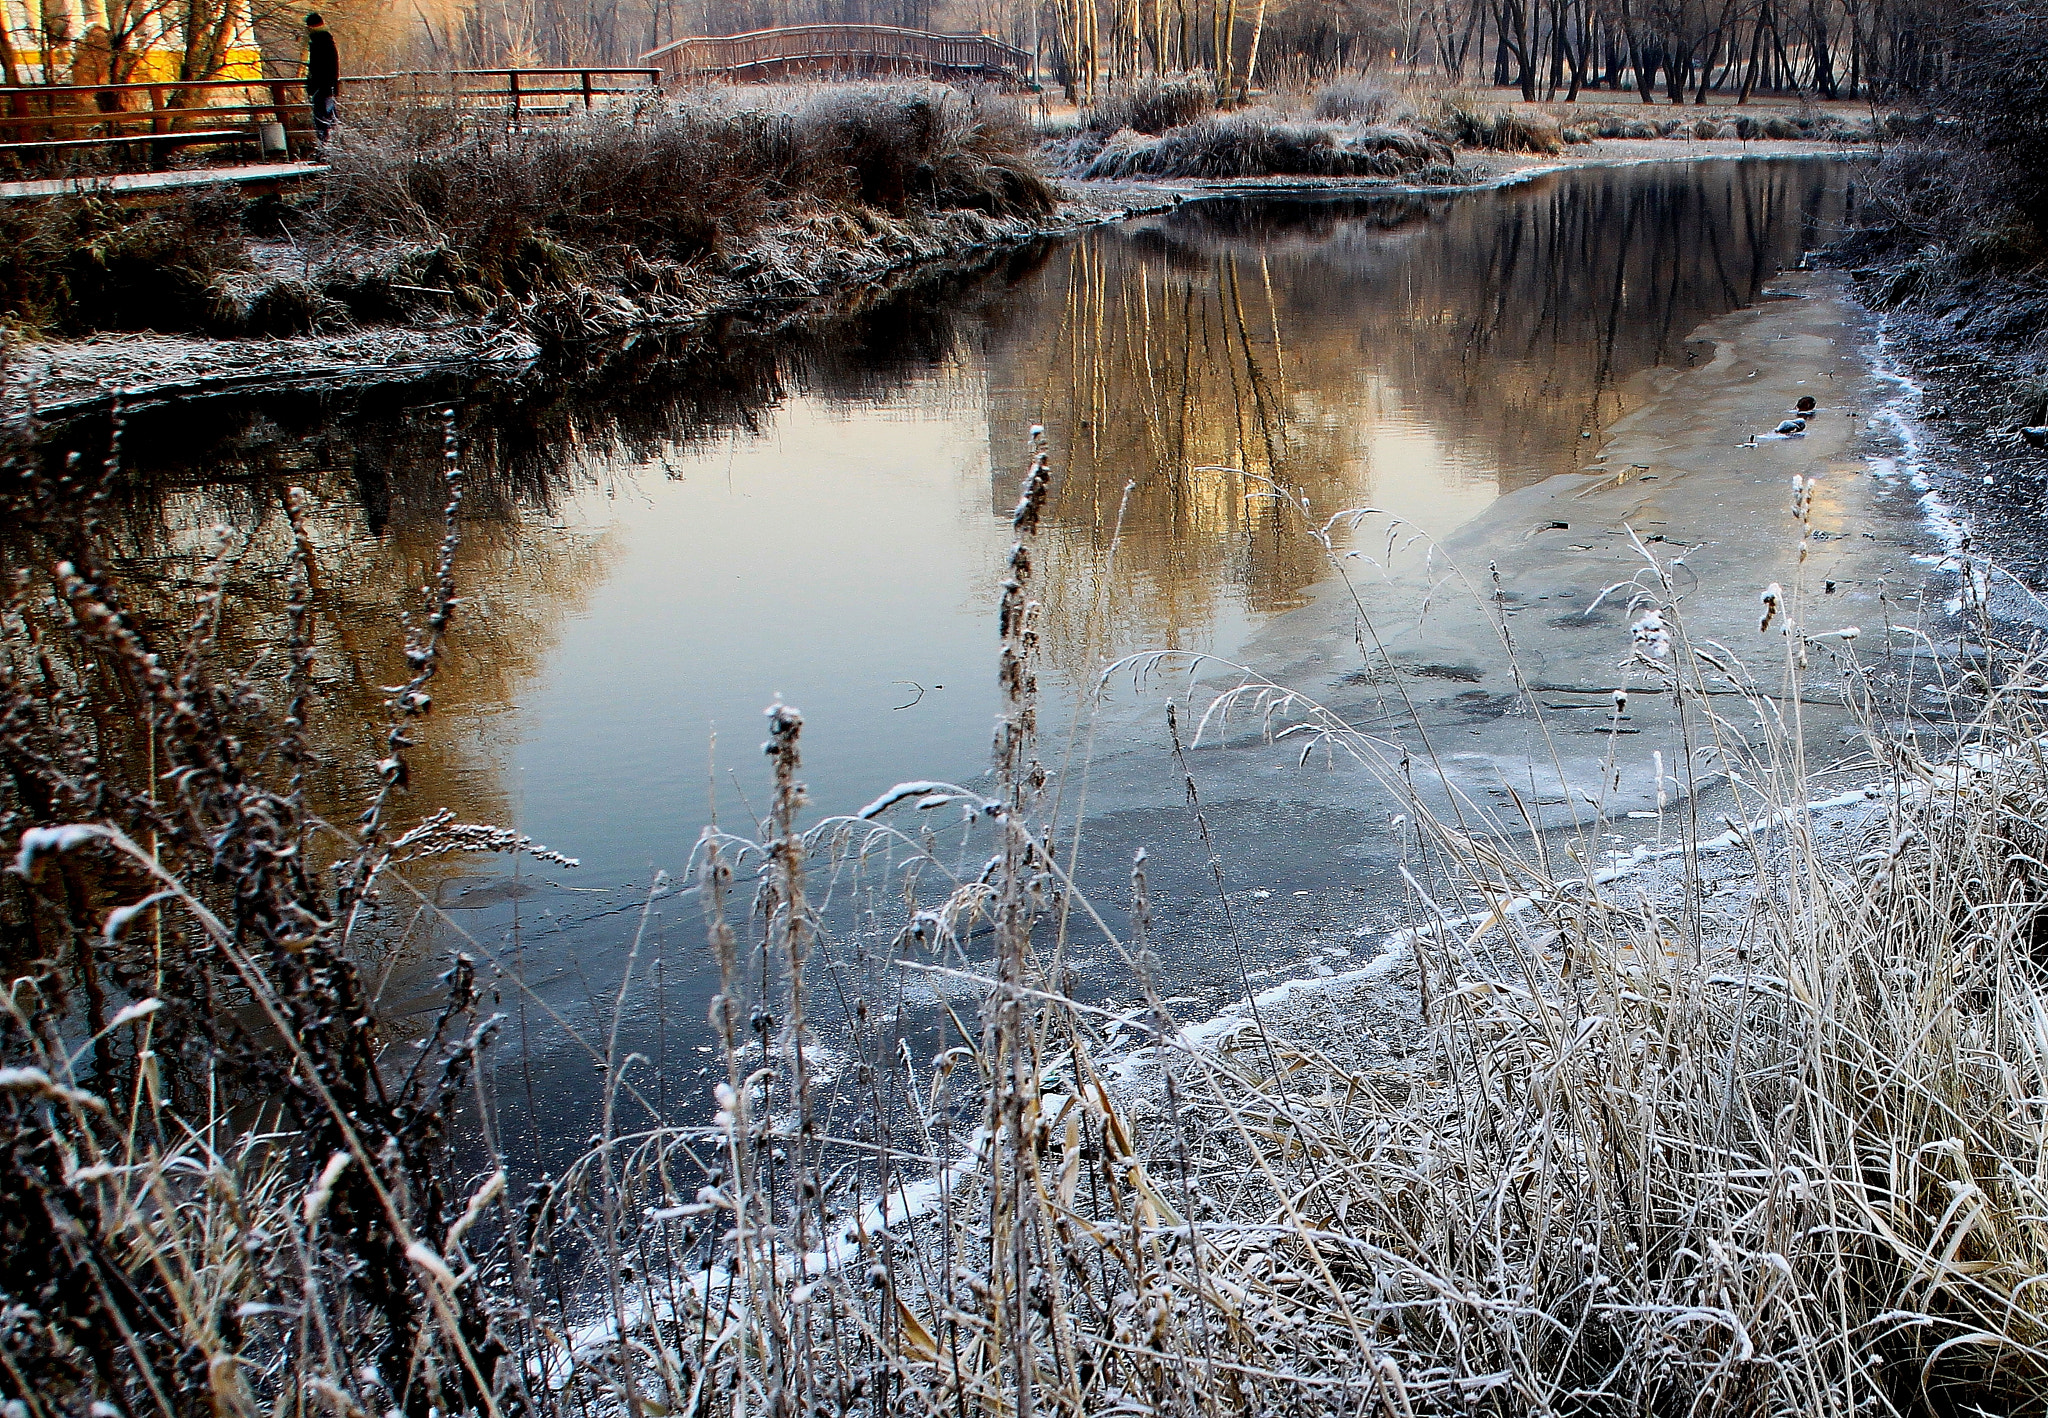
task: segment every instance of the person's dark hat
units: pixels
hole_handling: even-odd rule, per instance
[[[305,17],[305,25],[310,28],[321,27],[325,24],[321,14],[317,12],[310,12]]]

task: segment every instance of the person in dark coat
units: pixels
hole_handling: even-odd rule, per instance
[[[308,33],[308,51],[306,89],[317,139],[322,145],[327,142],[336,121],[335,101],[339,82],[338,53],[333,35],[325,26],[322,14],[314,12],[306,14],[305,21]]]

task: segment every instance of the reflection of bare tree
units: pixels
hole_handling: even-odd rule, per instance
[[[1048,647],[1062,667],[1076,672],[1133,635],[1171,645],[1198,642],[1213,621],[1221,588],[1234,585],[1258,610],[1281,609],[1314,577],[1312,548],[1282,531],[1271,504],[1255,496],[1257,478],[1311,483],[1339,465],[1332,446],[1337,427],[1289,417],[1291,371],[1281,342],[1270,274],[1256,252],[1223,251],[1193,262],[1135,241],[1080,242],[1064,252],[1065,279],[1040,283],[1041,311],[1018,322],[1018,334],[1057,330],[1056,338],[1016,346],[1020,369],[992,372],[991,386],[1030,402],[1030,409],[1005,410],[999,394],[990,424],[1001,435],[1034,420],[1046,423],[1064,464],[1055,515],[1063,534],[1043,541]],[[1101,576],[1121,511],[1123,531],[1110,585]],[[1106,594],[1110,619],[1075,600]],[[995,501],[1011,493],[998,474]]]
[[[1712,165],[1666,172],[1587,173],[1481,197],[1332,202],[1208,204],[1126,231],[1105,231],[1068,247],[991,355],[992,436],[1043,422],[1063,457],[1062,477],[1043,551],[1058,573],[1048,578],[1048,646],[1069,671],[1140,644],[1184,646],[1200,640],[1226,594],[1257,612],[1293,605],[1322,568],[1300,538],[1281,534],[1258,480],[1269,477],[1327,510],[1374,501],[1400,510],[1416,476],[1512,489],[1579,466],[1585,434],[1626,412],[1634,373],[1685,360],[1684,339],[1701,321],[1757,298],[1767,280],[1844,215],[1840,170],[1824,164]],[[1095,588],[1121,506],[1124,517],[1106,618],[1063,601],[1061,588]],[[1402,469],[1382,442],[1382,430],[1426,430],[1431,467]],[[1012,495],[999,473],[993,503]]]
[[[225,664],[239,665],[274,707],[285,702],[293,536],[283,501],[288,487],[296,487],[312,552],[313,697],[308,728],[313,757],[306,785],[309,811],[346,829],[370,794],[388,713],[388,687],[407,679],[399,619],[417,614],[440,550],[439,519],[406,515],[373,533],[349,471],[331,466],[298,468],[283,478],[145,489],[103,533],[101,556],[119,574],[131,613],[157,643],[174,644],[213,580],[226,590],[217,641]],[[538,509],[513,509],[486,495],[477,515],[465,520],[457,573],[463,597],[457,636],[434,683],[434,713],[424,721],[408,761],[412,798],[427,810],[451,807],[462,821],[509,823],[516,815],[503,772],[503,745],[489,727],[551,647],[556,629],[603,572],[603,540],[564,534]],[[152,749],[125,740],[133,726],[112,718],[100,727],[101,755],[132,781],[142,782]],[[449,858],[430,864],[414,878],[427,889],[458,864]]]
[[[606,573],[607,544],[564,525],[559,511],[572,491],[613,477],[620,466],[658,466],[694,440],[757,424],[794,383],[828,396],[880,397],[959,347],[958,316],[1003,293],[1006,283],[944,280],[853,317],[789,335],[651,340],[509,381],[189,403],[130,413],[121,426],[121,478],[98,510],[100,559],[117,574],[130,610],[160,644],[177,644],[218,562],[227,590],[221,637],[227,663],[247,666],[275,709],[282,705],[292,540],[284,498],[300,488],[315,569],[311,810],[348,826],[381,757],[389,686],[405,680],[399,617],[418,612],[443,531],[445,410],[452,410],[467,479],[456,576],[463,603],[433,690],[434,708],[409,759],[412,801],[472,821],[511,823],[516,807],[505,771],[502,709],[517,701],[559,632]],[[152,760],[144,737],[114,715],[98,726],[101,758],[123,784],[146,785]],[[53,476],[73,454],[92,467],[108,455],[112,427],[89,419],[55,432],[38,455]],[[48,549],[0,521],[5,564],[50,567]],[[1020,253],[1010,270],[1027,270],[1037,257]]]

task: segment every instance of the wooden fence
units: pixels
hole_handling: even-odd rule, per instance
[[[343,77],[344,98],[351,87],[385,98],[423,102],[446,101],[465,109],[497,113],[513,121],[591,108],[617,100],[636,100],[659,92],[661,73],[659,68],[511,68],[413,72]]]
[[[93,150],[111,154],[132,153],[157,161],[176,145],[256,145],[260,123],[279,122],[288,132],[310,130],[310,111],[299,80],[135,83],[0,88],[0,155],[19,164],[36,159],[73,156]]]
[[[644,62],[658,64],[665,83],[714,79],[746,81],[817,77],[868,77],[912,73],[945,79],[980,78],[999,83],[1017,83],[1030,71],[1030,52],[985,35],[950,35],[882,25],[851,24],[790,26],[728,36],[682,38],[641,55]]]

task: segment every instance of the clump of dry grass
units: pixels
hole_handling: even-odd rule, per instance
[[[1209,116],[1149,138],[1128,130],[1111,138],[1086,166],[1084,176],[1117,178],[1141,176],[1196,178],[1274,176],[1390,177],[1449,172],[1453,155],[1445,144],[1427,135],[1402,128],[1300,120],[1262,107]]]
[[[1311,102],[1311,112],[1320,119],[1379,124],[1407,116],[1407,104],[1399,93],[1385,84],[1364,75],[1326,82],[1315,90]]]
[[[1552,154],[1563,151],[1564,142],[1559,125],[1544,115],[1527,113],[1508,106],[1485,108],[1456,93],[1443,97],[1429,123],[1453,142],[1464,147]]]
[[[1108,87],[1099,99],[1082,115],[1082,127],[1105,138],[1125,129],[1155,136],[1198,119],[1216,109],[1215,82],[1212,74],[1193,72],[1171,72],[1144,76]]]
[[[1021,153],[1020,119],[1006,100],[933,85],[845,85],[746,94],[730,89],[697,91],[665,103],[507,134],[468,129],[421,141],[410,112],[390,124],[370,123],[337,148],[321,220],[333,229],[370,236],[442,240],[488,269],[522,239],[538,234],[594,256],[622,246],[678,261],[714,249],[735,249],[788,206],[867,207],[899,215],[915,208],[979,210],[994,215],[1036,215],[1051,207],[1050,190]]]
[[[239,201],[188,199],[142,210],[85,196],[41,202],[11,202],[0,208],[0,317],[27,329],[73,332],[95,329],[205,329],[218,319],[220,279],[246,266]]]

